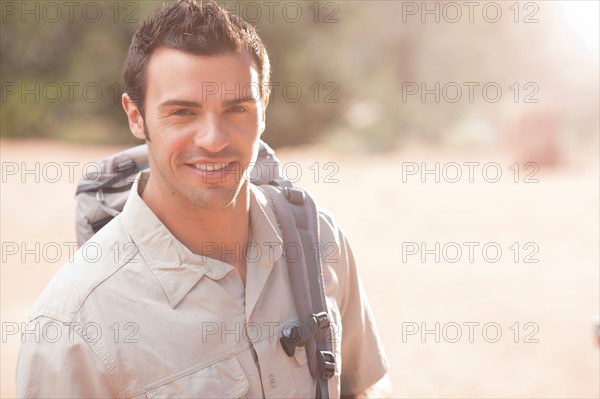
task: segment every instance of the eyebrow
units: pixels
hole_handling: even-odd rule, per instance
[[[175,105],[196,108],[200,108],[202,104],[192,101],[183,100],[175,99],[170,99],[172,100],[167,100],[159,104],[159,108],[167,106],[171,106]],[[258,101],[254,97],[248,96],[244,96],[242,97],[236,98],[229,100],[223,102],[223,105],[227,106],[245,103],[248,102],[255,103]]]
[[[173,99],[169,100],[167,100],[159,104],[159,108],[162,107],[168,106],[177,105],[188,107],[192,107],[196,108],[200,107],[200,104],[196,102],[183,100]]]
[[[248,102],[253,103],[255,103],[259,101],[253,97],[249,96],[243,96],[243,97],[233,99],[231,100],[225,101],[224,100],[223,105],[229,106],[227,105],[234,105]]]

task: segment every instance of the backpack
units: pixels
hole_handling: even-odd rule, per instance
[[[312,376],[317,379],[316,398],[329,398],[328,382],[335,370],[335,358],[332,351],[332,332],[326,306],[322,266],[319,249],[319,224],[316,204],[307,191],[294,185],[283,177],[280,163],[273,150],[261,140],[258,156],[248,175],[251,183],[260,186],[270,199],[282,234],[284,253],[288,243],[295,243],[302,248],[301,253],[286,258],[294,300],[300,321],[283,330],[280,342],[286,354],[293,357],[297,346],[304,346],[307,353],[309,368]],[[84,175],[78,183],[76,193],[76,236],[80,247],[84,243],[122,211],[134,181],[139,172],[149,168],[147,148],[145,144],[114,154],[100,161],[95,170]]]

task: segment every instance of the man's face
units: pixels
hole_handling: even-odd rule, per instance
[[[151,56],[147,72],[147,80],[143,121],[133,103],[125,105],[133,133],[139,138],[144,138],[144,122],[149,138],[148,147],[152,173],[148,184],[152,186],[152,195],[159,194],[165,199],[172,198],[186,206],[217,209],[231,205],[247,182],[242,176],[250,163],[255,160],[258,149],[259,138],[263,130],[267,100],[261,101],[259,97],[259,75],[250,55],[245,52],[210,56],[191,55],[178,50],[159,48]]]

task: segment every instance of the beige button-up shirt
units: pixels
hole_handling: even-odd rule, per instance
[[[34,306],[24,335],[17,368],[17,396],[22,397],[134,397],[139,398],[314,397],[316,384],[309,372],[305,348],[297,348],[293,358],[286,355],[279,342],[282,329],[297,320],[279,229],[269,201],[260,188],[250,184],[250,240],[246,249],[247,275],[245,288],[233,265],[193,253],[177,240],[145,204],[138,193],[138,183],[147,179],[146,171],[136,180],[123,212],[84,245],[51,281]],[[321,242],[328,310],[333,319],[336,371],[329,385],[331,397],[360,392],[384,376],[387,364],[368,302],[360,282],[348,243],[331,217],[320,210]],[[207,243],[207,253],[219,243]]]

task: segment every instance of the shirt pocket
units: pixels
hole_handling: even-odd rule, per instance
[[[243,397],[249,389],[249,382],[239,362],[235,356],[223,360],[150,390],[146,392],[146,398],[236,398]]]

